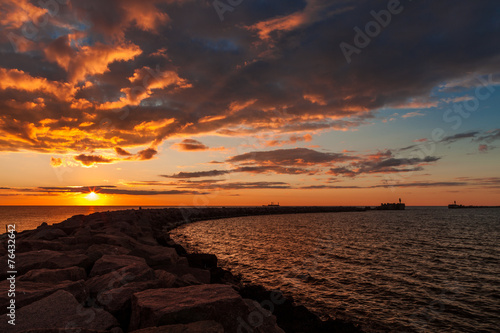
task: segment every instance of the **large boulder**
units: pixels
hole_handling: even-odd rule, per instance
[[[59,290],[63,290],[73,295],[78,301],[82,302],[86,300],[88,296],[83,280],[77,281],[65,281],[57,283],[36,282],[17,280],[15,286],[15,298],[17,307],[21,307],[30,304],[43,298]],[[0,293],[0,314],[6,313],[11,298],[8,296],[7,292],[3,293]],[[9,290],[9,280],[0,282],[0,290]]]
[[[245,332],[244,329],[249,327],[253,332],[266,333],[284,333],[276,324],[274,316],[266,310],[262,309],[259,305],[243,300],[231,286],[214,284],[212,285],[199,285],[180,288],[175,288],[148,290],[134,294],[132,298],[132,312],[130,326],[130,330],[138,329],[156,326],[176,324],[184,324],[196,321],[207,320],[213,320],[221,324],[226,332]]]
[[[127,235],[120,232],[116,232],[112,234],[100,233],[94,234],[90,242],[93,244],[106,244],[110,245],[119,246],[130,249],[134,248],[134,244],[136,243],[135,239]]]
[[[76,215],[60,223],[52,225],[64,231],[68,234],[70,234],[76,230],[79,229],[84,228],[87,218],[85,215],[79,214],[81,215]]]
[[[19,277],[18,281],[27,281],[53,283],[61,282],[66,280],[73,281],[85,280],[87,276],[85,270],[80,267],[72,266],[74,267],[70,267],[61,269],[40,269],[32,270],[25,274]]]
[[[68,332],[74,332],[71,328],[85,328],[91,330],[103,331],[111,329],[118,326],[117,320],[110,314],[102,309],[86,308],[82,307],[74,297],[66,291],[60,290],[44,298],[29,305],[22,307],[15,312],[15,326],[11,325],[7,322],[8,317],[0,321],[0,332],[5,332],[14,333],[32,330],[53,329],[64,329]]]
[[[203,269],[197,268],[181,265],[177,265],[165,268],[164,269],[164,270],[173,274],[180,277],[187,275],[191,275],[192,276],[198,281],[201,283],[205,284],[209,284],[211,280],[211,276],[210,271]]]
[[[141,264],[146,265],[145,259],[140,257],[125,255],[104,255],[96,261],[90,273],[90,278],[99,275],[103,275],[108,273],[133,264]]]
[[[163,288],[170,288],[174,287],[178,278],[177,276],[171,273],[167,272],[163,270],[155,270],[155,277],[160,281],[162,285],[160,286]]]
[[[222,325],[214,321],[199,321],[192,323],[187,324],[167,325],[158,327],[154,327],[137,330],[130,333],[224,333],[224,329]]]
[[[134,245],[134,247],[130,253],[130,255],[138,256],[144,258],[150,267],[159,268],[168,267],[174,265],[178,261],[179,257],[175,249],[161,246],[155,246],[147,245],[136,242]]]
[[[134,264],[127,266],[101,276],[96,276],[89,279],[85,283],[92,297],[97,296],[99,294],[115,288],[119,288],[131,282],[139,282],[153,280],[155,279],[154,271],[144,263],[134,263]]]
[[[32,239],[23,239],[19,240],[16,244],[16,253],[20,253],[33,251],[44,250],[61,251],[70,250],[71,247],[59,241],[61,238],[57,241],[52,241]]]
[[[18,275],[24,274],[33,269],[50,268],[54,269],[61,268],[65,268],[75,266],[87,268],[91,265],[89,258],[85,255],[72,252],[60,252],[48,250],[41,250],[39,251],[33,251],[17,254],[15,259]],[[7,267],[7,256],[0,258],[0,267]],[[7,275],[5,270],[0,273],[0,279],[5,279]]]
[[[93,238],[92,237],[93,235],[91,229],[87,226],[88,227],[76,229],[70,236],[74,237],[77,242],[81,244],[86,244],[91,243]]]
[[[27,238],[27,239],[38,240],[48,240],[50,241],[61,237],[65,237],[68,236],[64,231],[58,228],[52,227],[48,227],[46,228],[42,228],[38,230]]]
[[[98,294],[97,298],[97,302],[107,311],[115,315],[118,314],[118,315],[122,314],[126,312],[130,309],[131,300],[131,296],[135,293],[149,289],[154,289],[159,288],[163,285],[160,280],[150,280],[152,281],[136,282],[132,282],[118,288],[112,289]]]
[[[90,258],[92,262],[96,261],[104,255],[106,254],[113,255],[122,255],[130,253],[130,250],[126,248],[114,245],[102,244],[93,244],[86,250],[85,254]]]

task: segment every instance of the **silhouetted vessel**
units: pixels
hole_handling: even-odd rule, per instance
[[[474,208],[500,208],[500,206],[476,206],[472,205],[466,206],[459,204],[461,205],[457,205],[455,200],[454,203],[455,204],[449,204],[448,207],[450,209],[457,209]]]
[[[276,204],[273,202],[271,202],[271,203],[267,205],[263,205],[263,206],[274,207],[279,207],[279,205],[280,207],[279,202]]]
[[[401,203],[401,198],[399,198],[399,203],[381,203],[381,205],[380,206],[375,208],[377,210],[405,210],[405,204],[403,203]]]

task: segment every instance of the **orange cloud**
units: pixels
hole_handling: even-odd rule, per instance
[[[66,100],[72,96],[73,96],[76,90],[71,84],[50,81],[45,78],[33,77],[21,70],[0,68],[0,90],[11,89],[32,92],[43,92],[54,96],[61,100]]]
[[[185,139],[180,143],[175,144],[179,147],[179,150],[186,151],[198,151],[207,150],[210,148],[199,141],[192,139]]]
[[[125,93],[126,97],[122,97],[117,101],[107,102],[97,107],[104,110],[120,108],[129,105],[139,105],[141,101],[149,97],[153,94],[153,90],[168,88],[173,86],[180,89],[190,88],[192,85],[173,71],[158,72],[153,70],[147,66],[140,69],[136,69],[133,76],[128,79],[134,87],[125,88],[121,89],[121,92]]]
[[[99,163],[112,163],[116,161],[115,159],[109,158],[104,157],[100,155],[91,155],[82,154],[75,156],[74,159],[79,162],[84,166],[89,167]]]
[[[44,15],[49,11],[47,9],[38,7],[33,5],[30,1],[26,0],[3,0],[0,6],[2,13],[0,20],[0,25],[9,28],[17,29],[21,27],[25,22],[29,22],[31,21],[36,22]]]
[[[328,4],[318,0],[308,0],[305,8],[301,11],[293,13],[289,15],[274,18],[264,21],[259,22],[251,26],[247,27],[250,30],[257,30],[260,39],[265,40],[270,40],[272,32],[281,31],[291,31],[296,29],[316,22],[322,18],[341,13],[352,9],[352,7],[341,8],[333,11],[326,11]]]
[[[54,41],[44,50],[46,58],[50,61],[55,62],[68,72],[69,81],[75,83],[84,80],[87,76],[105,73],[109,70],[108,65],[116,61],[125,61],[132,60],[143,52],[136,44],[130,44],[108,45],[97,43],[92,46],[87,46],[75,47],[70,45],[70,35],[60,37]]]
[[[208,151],[206,150],[215,151],[221,151],[227,149],[223,147],[213,148],[211,148],[207,146],[201,142],[193,139],[184,139],[182,142],[174,144],[178,149],[180,151]]]
[[[117,154],[121,156],[130,156],[133,155],[129,152],[119,147],[115,147],[114,149]]]
[[[128,22],[134,22],[137,27],[141,29],[146,31],[150,31],[154,32],[159,26],[168,22],[170,17],[165,13],[159,11],[155,4],[161,1],[156,0],[152,1],[141,1],[131,0],[129,1],[123,1],[123,8],[126,12],[126,17]]]
[[[308,142],[312,140],[312,136],[310,134],[306,134],[302,136],[294,135],[290,136],[288,140],[275,140],[267,141],[265,144],[266,147],[281,146],[289,144],[294,144],[298,142]]]
[[[307,94],[303,96],[305,100],[307,100],[314,104],[322,105],[323,106],[327,105],[327,104],[324,99],[321,95],[313,94]]]
[[[157,153],[157,152],[158,151],[153,148],[148,148],[138,152],[135,156],[134,159],[139,160],[149,160],[153,158]]]
[[[53,167],[57,167],[61,166],[63,162],[61,158],[57,158],[51,157],[51,159],[50,163]]]

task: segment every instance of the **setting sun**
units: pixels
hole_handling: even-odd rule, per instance
[[[99,195],[95,192],[93,191],[91,192],[85,196],[86,199],[91,201],[95,201],[99,199]]]

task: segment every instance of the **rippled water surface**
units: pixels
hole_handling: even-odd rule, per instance
[[[243,275],[244,281],[258,283],[270,288],[278,288],[291,295],[299,302],[320,315],[347,319],[360,324],[366,331],[451,332],[499,332],[500,321],[500,209],[479,209],[449,210],[445,208],[409,208],[404,211],[376,211],[349,213],[326,213],[245,217],[199,222],[184,226],[172,231],[172,237],[193,251],[213,253],[217,255],[223,267]]]

